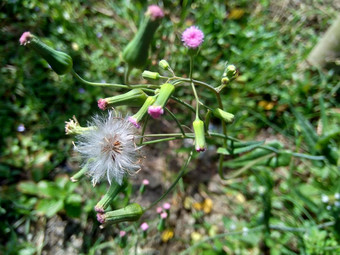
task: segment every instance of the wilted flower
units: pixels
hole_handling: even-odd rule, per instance
[[[117,116],[110,110],[107,117],[101,117],[97,115],[93,118],[92,122],[88,125],[95,128],[88,130],[77,136],[78,140],[75,149],[80,152],[84,159],[84,165],[87,164],[88,173],[92,178],[93,185],[94,185],[105,177],[111,185],[112,180],[114,180],[121,185],[123,178],[126,174],[134,174],[140,170],[140,155],[139,151],[141,147],[137,147],[134,142],[135,138],[135,129],[131,123],[122,117]]]
[[[182,42],[185,43],[183,44],[189,48],[195,49],[199,47],[203,42],[204,38],[204,34],[203,33],[199,28],[195,26],[192,26],[188,28],[182,33]]]

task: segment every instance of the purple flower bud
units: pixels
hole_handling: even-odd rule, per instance
[[[169,203],[165,203],[164,202],[163,207],[165,210],[169,210],[171,208],[171,204]]]
[[[97,217],[98,223],[99,221],[102,225],[105,221],[105,217],[104,214],[100,213],[97,213]]]
[[[141,224],[140,228],[144,231],[146,231],[149,227],[149,225],[145,222]]]
[[[156,119],[160,117],[164,112],[164,108],[163,110],[162,106],[149,106],[148,111],[149,115],[153,118]]]
[[[101,98],[101,99],[98,100],[98,106],[101,110],[105,110],[107,106],[107,104],[106,100]]]
[[[128,121],[130,121],[135,127],[139,129],[140,128],[140,124],[136,121],[138,120],[132,116],[131,115],[128,119]]]

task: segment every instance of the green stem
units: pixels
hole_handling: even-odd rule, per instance
[[[177,124],[183,135],[184,136],[185,136],[185,132],[182,127],[179,121],[173,113],[166,107],[165,108],[166,112],[167,111]]]
[[[178,80],[181,81],[192,82],[196,85],[199,85],[206,88],[210,90],[215,94],[219,94],[218,93],[215,88],[208,84],[204,82],[192,79],[193,80],[191,80],[187,78],[182,78],[178,77]]]
[[[168,190],[159,198],[150,205],[146,210],[148,210],[152,208],[153,207],[165,197],[174,189],[178,182],[182,177],[185,173],[188,165],[191,160],[193,153],[194,150],[192,150],[189,154],[189,155],[185,163],[182,167],[177,177]]]
[[[127,85],[119,84],[105,83],[101,83],[91,82],[86,80],[81,77],[73,70],[71,72],[74,77],[80,82],[86,85],[94,86],[111,87],[120,88],[131,89],[131,86]],[[148,84],[144,85],[139,84],[141,85],[136,84],[138,85],[133,85],[133,88],[139,88],[144,89],[153,88],[157,88],[160,86]]]
[[[165,138],[149,141],[143,142],[143,143],[139,145],[146,145],[151,144],[158,143],[166,141],[176,140],[177,139],[181,139],[181,137],[171,137],[167,138]]]
[[[143,142],[144,134],[146,130],[147,123],[149,119],[150,115],[147,115],[143,125],[141,136],[140,143],[141,145]]]
[[[196,119],[199,119],[199,102],[200,104],[199,100],[195,86],[192,79],[193,68],[193,64],[194,56],[190,56],[190,68],[189,77],[193,92],[195,97],[196,103]]]
[[[219,160],[218,172],[221,178],[223,178],[223,167],[224,155],[220,153]],[[220,109],[223,110],[223,105],[221,97],[219,93],[216,94],[216,95],[218,103]],[[227,138],[227,131],[226,124],[223,120],[222,123],[222,129],[223,133]],[[227,150],[227,139],[226,137],[223,141],[223,148],[226,148]]]
[[[129,77],[131,70],[132,70],[128,64],[125,65],[124,80],[125,84],[129,85],[127,84],[129,84]]]
[[[194,113],[195,113],[195,109],[189,104],[176,97],[172,96],[171,95],[171,99],[172,99],[181,104],[189,109]]]

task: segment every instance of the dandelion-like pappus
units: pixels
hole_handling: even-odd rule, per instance
[[[141,147],[136,146],[135,141],[136,135],[135,133],[136,129],[127,119],[117,116],[110,110],[107,117],[103,117],[96,115],[88,126],[93,127],[77,136],[76,149],[82,156],[84,160],[84,165],[88,169],[87,174],[92,177],[92,183],[94,185],[106,177],[110,185],[113,179],[114,180],[121,185],[124,177],[127,174],[133,175],[140,170],[140,163],[141,159],[140,150]]]

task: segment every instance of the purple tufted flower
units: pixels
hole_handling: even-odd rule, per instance
[[[203,42],[204,38],[204,34],[203,33],[199,28],[195,26],[192,26],[188,28],[182,33],[182,42],[185,43],[183,44],[189,48],[195,49],[199,47]]]

